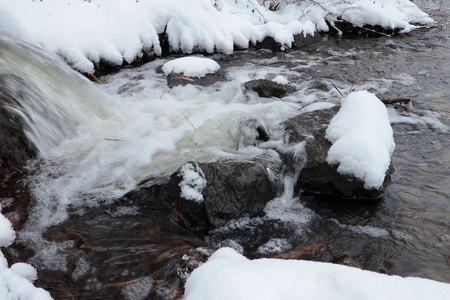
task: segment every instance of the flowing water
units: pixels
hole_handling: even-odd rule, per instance
[[[55,292],[83,277],[89,277],[82,288],[103,291],[107,283],[147,277],[158,267],[157,261],[169,251],[186,251],[190,247],[182,240],[173,240],[163,222],[139,223],[140,217],[132,208],[118,212],[102,212],[98,207],[109,203],[134,187],[143,179],[162,174],[170,174],[187,161],[209,162],[221,158],[246,159],[258,156],[270,163],[279,163],[277,156],[262,147],[240,145],[242,131],[236,126],[254,118],[277,136],[279,123],[299,113],[330,106],[339,102],[340,94],[355,90],[367,89],[381,98],[410,98],[415,108],[388,107],[397,147],[392,158],[395,169],[391,184],[381,200],[373,202],[349,201],[294,193],[292,177],[281,178],[285,191],[267,205],[264,217],[235,220],[209,234],[205,239],[190,242],[207,246],[236,245],[249,257],[261,257],[304,248],[304,258],[327,261],[348,255],[363,268],[390,274],[424,277],[450,283],[450,169],[449,52],[450,46],[449,9],[439,1],[418,1],[419,5],[438,21],[435,27],[417,30],[404,36],[373,38],[351,38],[323,37],[321,42],[285,53],[257,50],[237,52],[228,56],[217,54],[210,57],[219,63],[226,80],[209,87],[179,87],[169,90],[161,66],[169,59],[159,59],[137,68],[122,70],[116,74],[102,77],[103,85],[92,84],[69,69],[58,59],[27,46],[3,39],[0,44],[1,72],[27,81],[27,96],[13,108],[20,111],[27,123],[27,134],[41,152],[40,158],[30,164],[31,172],[28,181],[34,201],[28,221],[18,234],[17,241],[33,251],[29,261],[39,269],[41,276],[39,284],[61,297],[78,291]],[[272,79],[282,75],[298,88],[297,92],[281,99],[261,99],[242,90],[242,83],[251,79]],[[71,227],[62,233],[51,228],[67,219],[70,215],[75,216]],[[68,271],[71,277],[59,280],[51,275]],[[81,216],[91,216],[88,222],[82,222]],[[87,239],[91,244],[89,249],[82,245]],[[86,254],[96,258],[88,262]],[[18,82],[11,79],[13,89]],[[11,199],[3,198],[3,206]],[[84,297],[94,299],[92,293]]]

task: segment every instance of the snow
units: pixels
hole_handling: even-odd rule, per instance
[[[430,280],[418,278],[404,278],[397,276],[391,276],[335,264],[308,261],[294,260],[264,259],[249,260],[230,248],[222,248],[215,252],[208,261],[193,272],[186,282],[184,300],[203,300],[254,299],[263,300],[340,299],[352,300],[371,299],[391,299],[402,300],[427,299],[442,300],[450,298],[450,285]]]
[[[30,265],[25,263],[14,263],[10,268],[13,272],[22,277],[26,279],[30,282],[32,283],[33,282],[38,278],[36,269]]]
[[[0,298],[6,300],[18,300],[22,299],[31,300],[47,300],[52,299],[49,293],[43,289],[34,287],[32,283],[37,277],[37,272],[32,266],[24,263],[17,263],[8,268],[6,259],[0,250]],[[0,213],[0,247],[5,247],[11,244],[15,238],[15,234],[10,222]]]
[[[189,77],[203,77],[207,74],[214,73],[220,69],[220,65],[218,63],[211,59],[199,57],[183,57],[176,59],[172,60],[164,64],[162,68],[163,72],[167,75],[172,72],[183,75]]]
[[[179,175],[182,177],[182,181],[179,184],[181,191],[181,196],[185,199],[194,201],[200,204],[204,199],[202,193],[203,189],[207,186],[207,182],[201,169],[197,163],[195,167],[190,163],[186,163],[181,167]]]
[[[342,174],[352,175],[364,181],[365,189],[378,188],[382,185],[386,172],[389,168],[391,156],[395,148],[392,129],[387,111],[383,103],[373,94],[366,91],[360,91],[351,93],[342,100],[340,110],[332,119],[326,131],[326,138],[333,143],[328,153],[327,162],[332,165],[340,164],[337,171]]]
[[[318,30],[325,31],[329,30],[326,20],[333,22],[341,18],[360,26],[367,24],[401,29],[406,32],[416,28],[412,23],[429,24],[434,22],[414,4],[407,0],[379,0],[375,1],[359,0],[342,1],[338,0],[296,1],[280,1],[280,8],[274,12],[254,0],[198,0],[194,1],[184,0],[90,0],[41,1],[19,0],[12,1],[0,0],[0,34],[9,36],[16,40],[20,39],[41,47],[49,52],[60,55],[78,71],[93,73],[95,64],[103,60],[115,65],[120,65],[124,62],[130,63],[146,54],[161,56],[162,50],[158,35],[166,33],[171,51],[176,52],[190,53],[203,51],[209,53],[217,52],[232,53],[235,48],[247,48],[267,37],[271,37],[280,44],[282,48],[291,47],[294,40],[294,35],[311,35]]]

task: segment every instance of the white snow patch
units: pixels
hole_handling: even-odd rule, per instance
[[[50,300],[52,298],[48,292],[40,288],[33,286],[32,282],[37,279],[37,272],[31,265],[23,263],[16,263],[9,268],[6,259],[0,250],[0,298],[6,300],[17,300],[21,299],[34,300]],[[15,237],[15,233],[10,222],[0,213],[0,247],[5,247],[11,244]]]
[[[277,75],[276,77],[271,80],[281,85],[286,85],[290,83],[290,82],[285,76],[281,75]]]
[[[6,247],[10,245],[14,240],[15,238],[15,233],[9,220],[2,215],[4,214],[0,214],[0,247]],[[0,213],[1,211],[1,206],[0,208]]]
[[[326,132],[326,138],[333,143],[328,153],[327,160],[328,164],[339,164],[337,171],[342,174],[352,175],[364,181],[364,185],[366,189],[375,188],[379,188],[383,182],[390,163],[391,156],[395,147],[393,136],[393,131],[390,125],[387,111],[384,105],[375,95],[365,91],[361,91],[352,93],[342,100],[342,105],[339,111],[331,121]]]
[[[249,260],[230,248],[222,248],[213,254],[208,261],[194,271],[186,282],[184,300],[209,300],[250,299],[267,300],[336,299],[356,300],[365,299],[369,300],[374,299],[417,300],[432,298],[438,300],[448,299],[450,295],[450,284],[419,278],[404,278],[397,276],[391,276],[341,265],[318,262],[295,260],[263,259]]]
[[[181,191],[181,197],[185,198],[185,199],[194,201],[200,204],[204,199],[202,193],[203,189],[206,187],[207,183],[206,178],[205,180],[204,173],[198,165],[197,163],[195,167],[190,163],[186,163],[181,167],[179,175],[182,177],[182,181],[179,184]]]
[[[32,266],[28,264],[24,263],[14,263],[10,268],[13,272],[22,277],[26,279],[30,282],[32,283],[33,282],[38,278],[36,269]]]
[[[172,72],[183,75],[189,77],[203,77],[207,74],[214,73],[220,69],[220,65],[215,61],[211,59],[199,57],[183,57],[176,59],[172,60],[164,64],[162,68],[163,72],[167,75]]]

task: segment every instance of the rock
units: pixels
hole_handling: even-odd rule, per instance
[[[244,89],[253,91],[257,93],[259,97],[264,97],[268,98],[273,97],[278,97],[278,98],[282,97],[288,93],[291,93],[295,91],[295,88],[289,85],[285,85],[279,84],[273,81],[264,79],[260,79],[256,80],[252,80],[244,83]]]
[[[0,183],[2,183],[11,177],[14,173],[24,173],[23,167],[28,160],[34,158],[38,151],[25,135],[23,121],[16,111],[11,108],[19,105],[15,98],[15,93],[9,89],[10,86],[25,85],[22,79],[12,75],[4,74],[0,74]]]
[[[170,89],[176,86],[185,86],[189,84],[193,85],[202,86],[210,86],[216,83],[216,82],[225,81],[225,74],[219,70],[219,71],[211,74],[207,74],[203,77],[188,77],[180,74],[176,74],[172,72],[167,75],[167,84]]]
[[[344,198],[350,198],[373,199],[379,198],[390,180],[390,174],[393,170],[392,166],[388,171],[383,185],[378,189],[365,190],[363,181],[352,176],[344,175],[337,172],[337,165],[332,166],[327,163],[326,158],[331,144],[325,137],[325,132],[331,119],[338,112],[338,106],[330,109],[308,112],[287,120],[282,124],[284,128],[287,141],[294,144],[305,141],[306,162],[302,170],[296,183],[296,188],[316,193],[322,193],[335,195]]]
[[[230,220],[246,216],[257,216],[262,214],[266,203],[276,196],[276,192],[264,167],[258,163],[250,162],[219,161],[211,163],[188,163],[191,168],[189,174],[182,173],[183,167],[170,176],[170,179],[154,179],[141,183],[138,188],[126,194],[119,202],[125,205],[134,205],[148,211],[158,210],[168,213],[175,210],[181,226],[203,234],[211,228],[223,225]],[[200,177],[204,177],[206,185],[200,188],[198,185]]]
[[[320,33],[317,32],[313,35],[309,35],[308,33],[305,37],[303,34],[300,34],[294,35],[294,38],[293,49],[294,47],[299,48],[304,48],[304,47],[318,43],[322,41],[322,37]]]
[[[227,221],[247,216],[254,217],[262,214],[266,203],[273,199],[277,195],[269,179],[268,173],[265,167],[255,162],[216,162],[218,163],[199,164],[205,175],[207,181],[207,185],[204,191],[204,203],[209,222],[215,226],[219,226],[224,225]]]

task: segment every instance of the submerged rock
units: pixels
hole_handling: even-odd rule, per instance
[[[289,85],[284,85],[270,80],[264,79],[259,79],[257,80],[252,80],[244,83],[245,90],[249,90],[253,91],[257,93],[259,97],[263,97],[268,98],[273,97],[277,97],[279,98],[285,96],[286,94],[294,92],[295,88]]]
[[[322,193],[336,195],[340,197],[347,198],[375,199],[380,197],[390,180],[390,174],[393,170],[392,165],[387,172],[383,185],[378,189],[365,189],[363,181],[353,176],[344,175],[337,172],[337,165],[330,165],[326,160],[328,152],[332,144],[325,137],[325,132],[331,119],[339,111],[338,107],[334,107],[330,109],[320,110],[301,114],[282,123],[284,129],[287,142],[293,144],[299,143],[305,141],[306,162],[302,170],[296,183],[296,188],[316,193]]]

